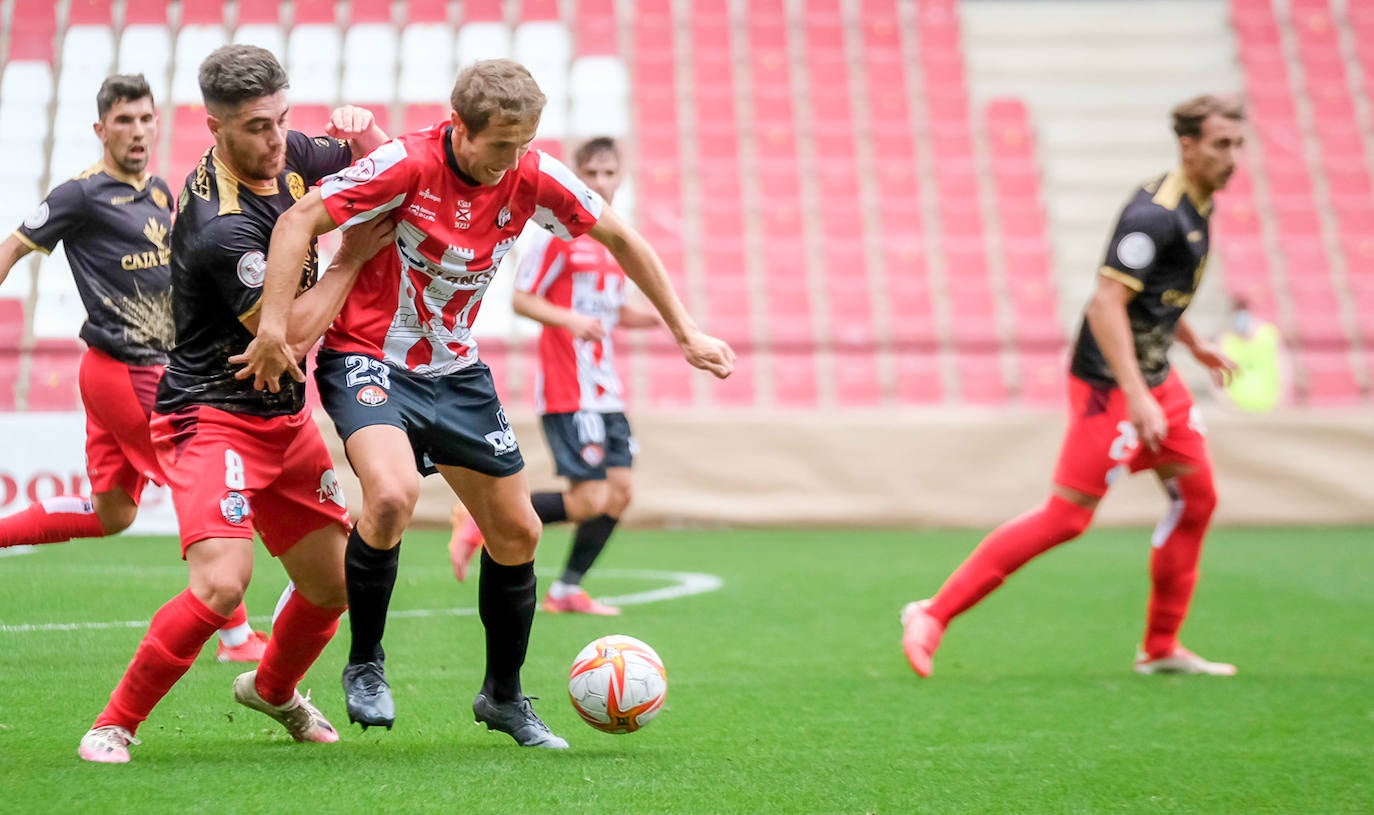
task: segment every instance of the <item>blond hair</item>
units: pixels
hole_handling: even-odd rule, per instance
[[[522,64],[506,59],[492,59],[479,61],[467,67],[458,75],[451,97],[452,107],[462,121],[470,136],[478,134],[493,122],[505,124],[537,119],[541,114],[547,99],[530,73]]]

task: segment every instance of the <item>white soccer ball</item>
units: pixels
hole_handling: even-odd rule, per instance
[[[569,693],[572,704],[583,720],[593,727],[604,732],[617,734],[633,732],[648,724],[661,710],[666,696],[667,678],[663,662],[653,648],[638,639],[623,635],[609,635],[598,638],[580,651],[572,664],[569,680]]]

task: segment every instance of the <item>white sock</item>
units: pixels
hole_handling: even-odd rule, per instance
[[[223,629],[218,632],[219,638],[224,645],[231,648],[238,647],[246,643],[249,639],[253,632],[250,624],[245,623],[230,629]]]
[[[572,595],[580,593],[582,590],[580,586],[576,584],[567,584],[560,580],[556,580],[550,587],[548,595],[554,599],[560,600]]]

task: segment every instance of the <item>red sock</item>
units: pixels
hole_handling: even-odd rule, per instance
[[[1201,469],[1165,482],[1173,501],[1169,512],[1156,529],[1152,542],[1151,570],[1152,588],[1148,607],[1144,649],[1151,659],[1169,656],[1178,646],[1178,633],[1185,619],[1198,575],[1198,566],[1202,545],[1216,502],[1216,494],[1210,469]]]
[[[1034,557],[1083,533],[1091,522],[1093,511],[1052,494],[1045,504],[1004,524],[989,534],[947,580],[933,599],[928,609],[929,615],[944,624],[975,605],[1004,582],[1006,578]]]
[[[0,548],[12,546],[63,542],[76,538],[91,538],[102,537],[106,534],[89,498],[73,496],[59,496],[34,503],[25,509],[0,520]]]
[[[347,607],[322,608],[311,603],[298,591],[294,591],[273,624],[272,633],[257,672],[256,685],[258,692],[263,699],[274,705],[284,704],[292,698],[298,684],[337,630],[338,620]]]
[[[241,602],[231,613],[223,627],[225,629],[232,629],[248,623],[248,621],[245,604]]]
[[[188,588],[165,604],[154,616],[148,630],[123,677],[112,693],[109,703],[97,718],[93,726],[118,725],[132,732],[146,719],[154,707],[191,666],[204,644],[227,619],[205,606]]]

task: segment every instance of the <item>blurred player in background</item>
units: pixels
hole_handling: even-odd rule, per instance
[[[1237,151],[1242,147],[1244,111],[1239,103],[1203,95],[1183,103],[1172,112],[1181,165],[1137,190],[1123,209],[1077,339],[1070,368],[1070,421],[1046,504],[992,531],[931,599],[909,603],[902,611],[903,647],[911,666],[922,678],[931,674],[933,657],[948,623],[983,599],[1032,558],[1085,532],[1098,504],[1116,478],[1131,472],[1154,470],[1169,499],[1168,511],[1152,535],[1151,589],[1144,640],[1133,667],[1138,673],[1235,674],[1234,665],[1208,661],[1180,646],[1178,638],[1196,582],[1202,544],[1217,498],[1200,415],[1184,383],[1170,367],[1167,352],[1177,338],[1220,384],[1236,369],[1233,362],[1197,335],[1181,317],[1197,291],[1207,261],[1212,194],[1225,186],[1236,167]]]
[[[283,373],[302,378],[285,341],[293,273],[313,237],[341,226],[348,231],[393,211],[399,220],[395,251],[381,252],[365,272],[326,337],[316,374],[321,395],[362,485],[364,511],[348,542],[347,568],[352,642],[343,680],[350,721],[391,727],[396,713],[384,672],[383,631],[397,571],[400,540],[419,496],[419,472],[440,472],[485,534],[478,604],[486,635],[486,676],[472,706],[476,720],[512,736],[521,746],[567,748],[534,712],[520,680],[537,599],[533,561],[541,527],[533,510],[519,447],[469,329],[491,277],[529,220],[568,240],[587,233],[605,245],[656,306],[691,364],[723,377],[731,371],[734,356],[726,344],[701,332],[684,312],[654,251],[561,162],[530,149],[546,99],[526,68],[509,60],[483,60],[463,69],[454,85],[450,120],[391,141],[302,199],[276,226],[269,260],[261,326],[240,376],[253,376],[257,386],[275,390]]]
[[[626,418],[611,336],[617,325],[629,328],[654,328],[663,324],[656,313],[625,302],[625,274],[608,250],[589,235],[558,242],[548,231],[530,230],[520,263],[513,301],[514,312],[544,325],[540,341],[540,375],[536,390],[536,405],[559,475],[570,480],[567,491],[534,493],[532,504],[543,525],[568,521],[576,523],[572,547],[562,577],[551,585],[543,605],[546,612],[615,615],[621,611],[593,600],[579,584],[599,556],[632,498],[631,466],[637,448]],[[610,204],[621,183],[621,158],[616,143],[606,136],[587,141],[574,153],[574,168],[579,178]],[[464,515],[449,548],[456,577],[464,580],[470,559],[483,542],[480,530],[470,515]]]
[[[332,112],[327,137],[311,138],[287,128],[286,74],[271,53],[255,46],[228,45],[213,51],[200,66],[199,79],[214,144],[187,179],[172,237],[173,310],[178,338],[160,385],[151,425],[153,444],[173,491],[190,586],[159,609],[110,701],[80,743],[79,757],[94,762],[125,763],[137,728],[185,672],[206,640],[241,601],[253,571],[255,530],[289,573],[294,587],[281,608],[259,667],[235,678],[234,698],[280,722],[296,741],[337,742],[336,730],[297,689],[298,682],[332,637],[347,603],[342,560],[350,521],[330,457],[298,382],[269,393],[236,378],[232,356],[246,347],[258,326],[266,253],[274,221],[313,184],[386,139],[367,111],[346,106]],[[326,275],[318,279],[315,246],[295,262],[290,347],[294,359],[303,358],[336,313],[366,259],[393,239],[389,219],[380,219],[348,234]]]
[[[1283,398],[1285,381],[1282,341],[1276,326],[1254,313],[1246,297],[1238,296],[1233,299],[1228,328],[1219,339],[1222,352],[1235,361],[1239,368],[1225,391],[1233,405],[1246,412],[1261,413],[1273,410]]]
[[[26,509],[0,519],[0,547],[43,544],[116,535],[135,521],[143,491],[149,482],[168,483],[152,449],[148,418],[174,333],[171,303],[170,235],[172,198],[166,182],[148,171],[151,150],[157,139],[158,121],[152,90],[141,75],[113,75],[103,81],[96,97],[98,117],[93,129],[103,145],[102,161],[52,190],[31,216],[0,244],[0,283],[18,261],[34,249],[47,255],[61,241],[88,317],[79,334],[88,346],[80,364],[79,387],[87,418],[86,461],[92,496],[57,496],[34,503]],[[255,662],[261,659],[267,637],[249,626],[245,607],[239,604],[219,633],[218,660]]]

